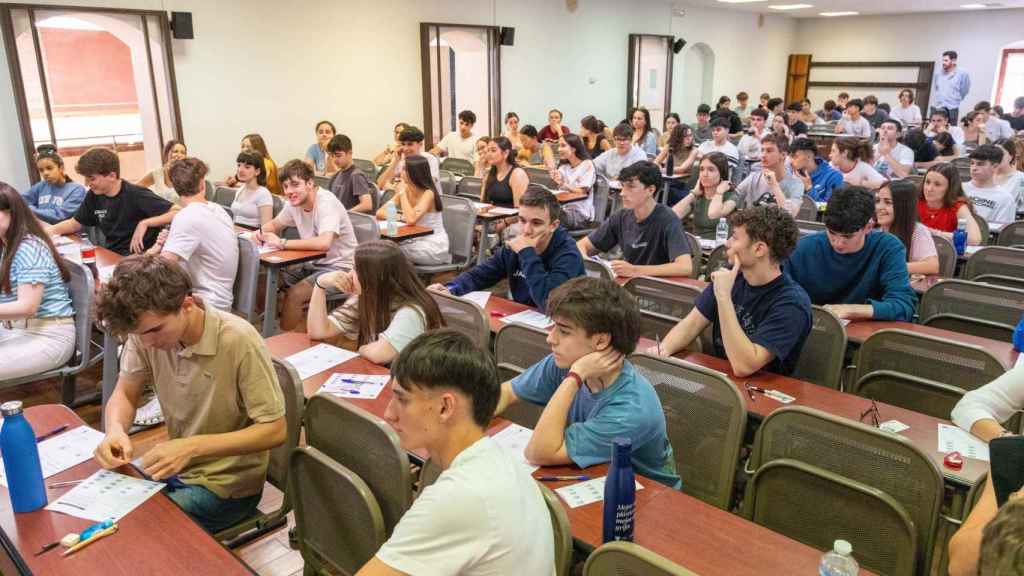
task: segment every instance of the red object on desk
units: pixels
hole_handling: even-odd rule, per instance
[[[947,454],[943,461],[943,465],[954,470],[960,470],[963,466],[964,461],[962,456],[959,452],[955,451]]]

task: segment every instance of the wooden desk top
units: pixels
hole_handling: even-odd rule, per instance
[[[944,329],[912,323],[889,321],[852,321],[846,327],[846,332],[850,343],[860,344],[877,331],[885,329],[899,329],[962,343],[975,345],[985,349],[993,354],[1007,370],[1014,366],[1019,354],[1010,343],[973,335],[949,331]]]
[[[61,547],[39,556],[33,555],[45,544],[59,540],[68,533],[80,531],[94,522],[42,509],[30,513],[14,514],[6,488],[0,487],[0,526],[15,545],[33,573],[43,575],[106,576],[118,574],[131,575],[157,571],[161,573],[221,576],[253,573],[242,561],[208,534],[164,494],[155,495],[122,519],[117,534],[66,558],[61,556]],[[72,410],[60,405],[44,405],[26,408],[25,414],[37,433],[42,433],[63,424],[73,428],[85,424]],[[45,480],[47,484],[85,478],[101,468],[94,460],[90,460]],[[51,502],[71,488],[48,489],[48,497]],[[141,475],[127,465],[117,471],[137,477]]]
[[[277,250],[277,251],[261,254],[260,257],[261,265],[271,268],[279,268],[291,265],[318,260],[325,256],[327,252],[314,251],[292,250]]]
[[[486,221],[492,221],[515,217],[518,213],[518,209],[513,213],[508,214],[491,212],[492,205],[489,207],[482,208],[477,211],[477,220]]]
[[[561,204],[565,204],[585,200],[589,197],[589,193],[574,193],[567,191],[555,192],[556,197]]]
[[[533,309],[532,307],[507,299],[492,295],[488,300],[485,312],[488,316],[491,332],[496,333],[507,324],[501,320],[504,317],[524,311]]]
[[[938,275],[927,275],[923,276],[912,276],[910,284],[913,290],[919,295],[921,295],[934,285],[946,279],[945,277]]]

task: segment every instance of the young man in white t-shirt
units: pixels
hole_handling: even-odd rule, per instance
[[[963,184],[964,195],[971,199],[976,214],[986,220],[991,227],[999,228],[1014,221],[1016,209],[1016,199],[1013,194],[995,183],[994,178],[996,169],[1002,160],[1003,151],[999,146],[987,144],[978,147],[970,155],[970,168],[971,180]]]
[[[475,113],[469,110],[463,110],[458,115],[458,129],[445,135],[430,152],[435,156],[462,159],[474,163],[476,159],[476,151],[475,147],[476,141],[479,137],[471,131],[477,119]]]
[[[391,367],[393,398],[386,409],[385,418],[397,433],[405,450],[425,449],[443,471],[434,483],[426,487],[398,523],[389,539],[356,576],[446,575],[481,576],[516,574],[548,576],[555,575],[553,527],[541,491],[524,463],[518,462],[485,433],[502,393],[494,364],[488,354],[463,335],[447,328],[419,335],[399,355]]]
[[[873,138],[873,129],[868,120],[861,115],[863,104],[862,100],[856,98],[849,101],[846,106],[843,117],[837,122],[835,130],[837,134],[844,134],[869,139]]]
[[[992,105],[987,101],[980,101],[975,106],[974,111],[980,114],[984,120],[985,127],[988,138],[993,142],[1003,139],[1009,139],[1013,138],[1015,133],[1009,122],[992,113]]]
[[[219,204],[207,202],[204,192],[205,177],[208,172],[208,166],[197,158],[186,158],[170,164],[169,173],[173,187],[180,197],[182,208],[175,217],[169,229],[162,232],[149,252],[160,255],[167,260],[177,263],[184,261],[196,291],[206,305],[225,311],[231,311],[233,300],[233,289],[239,261],[239,246],[232,219]]]
[[[432,176],[438,190],[442,189],[440,178],[440,163],[437,157],[429,152],[423,150],[424,134],[418,127],[408,126],[399,133],[399,145],[392,157],[391,163],[379,174],[377,182],[378,188],[382,191],[394,189],[398,192],[402,191],[401,175],[404,169],[404,161],[405,157],[418,154],[427,158]]]
[[[747,163],[754,163],[760,161],[762,152],[761,147],[761,139],[768,134],[766,127],[768,115],[767,109],[758,108],[750,112],[750,131],[742,136],[737,146],[739,151]]]
[[[255,239],[262,244],[280,249],[327,252],[324,257],[316,261],[293,266],[284,270],[282,274],[283,284],[287,289],[282,308],[280,322],[282,330],[289,331],[299,328],[305,317],[303,308],[311,299],[315,278],[325,272],[352,269],[354,253],[357,242],[347,211],[336,196],[315,183],[313,169],[297,158],[286,163],[278,173],[287,203],[281,213],[256,232]],[[286,239],[279,235],[287,227],[297,227],[300,239]]]
[[[879,141],[874,147],[874,168],[882,175],[892,180],[904,178],[913,172],[914,166],[914,154],[913,150],[899,142],[902,126],[900,122],[893,118],[885,118],[878,127]]]

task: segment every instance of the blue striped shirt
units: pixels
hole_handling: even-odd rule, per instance
[[[44,288],[41,302],[35,314],[35,318],[65,317],[74,315],[72,302],[66,285],[61,278],[60,271],[49,249],[42,240],[33,235],[26,235],[20,244],[13,258],[10,277],[11,293],[0,292],[0,305],[17,301],[17,287],[24,284],[43,284]],[[0,250],[0,261],[3,257]]]
[[[970,90],[971,84],[968,74],[960,69],[956,69],[951,73],[945,73],[941,67],[934,73],[933,86],[931,97],[933,107],[957,109]]]

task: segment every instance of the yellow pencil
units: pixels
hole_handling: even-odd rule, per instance
[[[63,552],[62,556],[67,556],[81,549],[102,538],[116,533],[119,525],[115,524],[106,529],[96,533],[88,539],[79,543]]]

